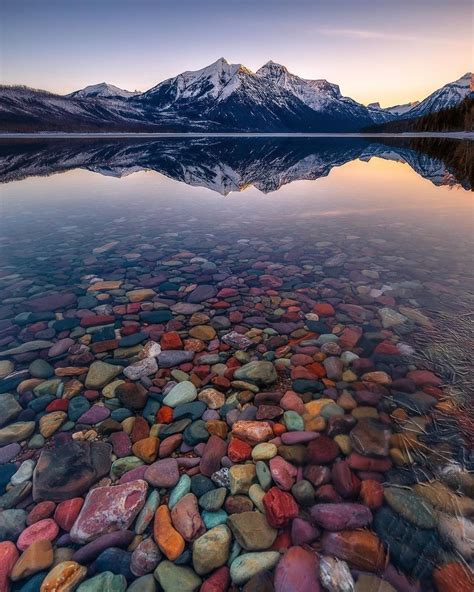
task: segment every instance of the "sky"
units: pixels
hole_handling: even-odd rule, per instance
[[[473,69],[473,3],[469,0],[0,0],[0,79],[2,84],[22,84],[63,94],[104,81],[129,90],[145,90],[183,71],[199,69],[222,57],[233,63],[241,63],[254,71],[269,60],[283,64],[292,72],[306,78],[324,78],[340,85],[342,93],[366,104],[375,100],[386,106],[422,99],[434,90]]]

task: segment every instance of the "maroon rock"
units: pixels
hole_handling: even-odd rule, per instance
[[[101,535],[128,528],[132,523],[145,503],[148,486],[144,480],[137,480],[122,485],[103,487],[99,487],[90,491],[75,523],[70,531],[71,541],[78,543],[87,543]]]
[[[392,467],[392,462],[388,459],[379,459],[367,457],[359,454],[355,452],[353,452],[347,457],[347,461],[351,469],[358,470],[379,472],[383,473],[388,471]]]
[[[331,484],[325,484],[317,489],[315,492],[315,498],[321,503],[342,503],[343,499]]]
[[[179,471],[176,459],[169,458],[167,459],[160,460],[148,466],[144,474],[145,480],[154,487],[161,487],[170,488],[175,486],[179,479]]]
[[[280,528],[288,524],[290,520],[297,517],[299,512],[298,506],[294,498],[290,493],[282,491],[276,487],[272,487],[265,495],[263,498],[263,503],[268,523],[275,528]]]
[[[319,487],[329,482],[330,480],[330,469],[327,467],[315,465],[311,465],[304,468],[303,474],[305,479],[311,482],[314,487]]]
[[[276,567],[274,580],[275,592],[320,592],[320,585],[318,576],[319,570],[319,558],[316,553],[312,553],[300,547],[295,546],[290,548],[283,556]]]
[[[353,449],[357,452],[365,456],[369,456],[384,457],[388,456],[389,450],[389,442],[391,434],[391,430],[386,426],[380,422],[373,419],[368,418],[366,419],[360,419],[357,424],[350,432],[350,438]]]
[[[77,300],[76,295],[72,293],[54,293],[48,295],[32,299],[26,304],[27,308],[35,312],[48,312],[66,308],[75,304]]]
[[[317,504],[310,509],[311,516],[316,523],[325,529],[330,531],[351,530],[366,526],[372,522],[372,514],[369,508],[360,504],[342,503],[329,504]]]
[[[129,435],[125,432],[121,431],[122,432],[115,432],[110,435],[109,440],[112,445],[114,453],[118,458],[122,458],[131,455],[132,446]]]
[[[135,576],[140,577],[152,572],[158,564],[161,558],[161,552],[152,537],[146,539],[141,541],[133,552],[131,558],[131,562],[130,567],[131,571]]]
[[[211,576],[205,580],[199,590],[199,592],[225,592],[228,590],[230,582],[230,571],[228,566],[223,566],[213,572]]]
[[[294,545],[300,545],[309,544],[316,540],[320,535],[320,530],[309,522],[300,518],[296,518],[292,521],[291,530],[291,539]]]
[[[196,496],[192,493],[188,493],[179,500],[171,510],[171,518],[173,525],[186,541],[191,542],[193,541],[204,533],[206,529],[200,515]]]
[[[86,564],[94,560],[100,555],[102,551],[111,547],[126,548],[132,541],[135,535],[134,531],[128,530],[120,530],[100,536],[91,542],[78,549],[73,555],[72,560],[82,564]]]
[[[306,452],[306,462],[309,464],[327,464],[334,461],[340,453],[340,449],[334,440],[324,435],[320,435],[320,437],[309,442]]]
[[[200,463],[200,469],[202,474],[208,477],[221,468],[221,460],[227,453],[227,443],[219,437],[215,435],[211,435],[206,443]]]
[[[352,472],[346,461],[341,461],[332,466],[331,473],[331,480],[337,492],[345,499],[356,497],[360,488],[360,481]]]

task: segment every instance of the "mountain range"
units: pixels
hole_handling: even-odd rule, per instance
[[[473,92],[473,78],[470,72],[437,90],[420,102],[383,108],[376,102],[366,106],[349,97],[343,96],[338,85],[323,79],[309,80],[290,73],[286,67],[270,61],[255,72],[240,64],[229,64],[223,57],[201,70],[184,72],[159,84],[144,92],[130,92],[106,83],[91,85],[64,96],[20,86],[0,86],[0,131],[83,131],[219,132],[357,132],[371,126],[397,120],[417,117],[456,105]]]

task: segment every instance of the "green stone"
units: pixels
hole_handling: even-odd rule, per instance
[[[168,503],[168,506],[170,509],[174,507],[179,500],[191,491],[191,480],[188,475],[184,474],[180,478],[178,482],[175,487],[171,490]]]
[[[178,566],[167,560],[160,563],[154,572],[155,579],[157,580],[164,592],[194,592],[201,586],[202,580],[191,568]]]
[[[107,571],[99,574],[88,580],[81,583],[77,589],[77,592],[124,592],[127,588],[127,583],[126,578],[122,575],[117,575],[109,571]]]
[[[294,411],[286,411],[283,415],[283,421],[288,431],[304,431],[305,428],[303,418],[299,414]]]
[[[142,460],[134,456],[129,456],[127,457],[119,458],[113,462],[111,469],[111,474],[117,477],[120,477],[124,474],[131,470],[143,465],[144,463]]]
[[[431,529],[436,527],[437,522],[435,513],[432,507],[416,493],[411,490],[393,487],[388,487],[384,489],[384,498],[388,505],[397,513],[416,526],[425,529]]]

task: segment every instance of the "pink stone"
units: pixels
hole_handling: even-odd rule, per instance
[[[169,457],[168,459],[160,460],[148,466],[144,474],[145,480],[153,486],[156,487],[161,487],[170,488],[175,486],[179,479],[179,472],[177,460]]]
[[[92,490],[88,493],[83,506],[70,532],[71,541],[82,544],[89,542],[101,535],[128,528],[133,522],[145,503],[148,486],[144,480],[137,480],[131,482],[115,486],[100,487]]]
[[[285,432],[281,435],[281,439],[283,444],[289,444],[287,445],[295,444],[306,443],[318,438],[319,434],[316,432],[300,431],[295,432]]]
[[[292,522],[291,529],[291,539],[293,544],[298,545],[309,544],[316,540],[320,535],[320,530],[309,522],[303,519],[299,518],[295,518]]]
[[[171,510],[171,519],[174,527],[182,536],[186,541],[191,542],[193,541],[204,533],[206,529],[200,515],[196,496],[192,493],[188,493],[179,500]]]
[[[288,410],[292,410],[301,415],[305,414],[305,409],[304,404],[301,398],[297,394],[292,391],[287,391],[279,403],[280,407],[286,411]]]
[[[318,575],[319,571],[319,558],[316,553],[312,553],[300,547],[295,546],[290,548],[283,556],[276,567],[274,580],[275,586],[275,592],[320,592],[320,587]]]
[[[9,541],[0,542],[0,592],[9,592],[10,588],[9,580],[9,576],[14,566],[19,558],[19,553],[14,543]]]
[[[369,508],[361,504],[343,503],[331,503],[327,504],[318,504],[312,507],[310,511],[311,516],[316,523],[325,529],[330,531],[351,530],[364,527],[371,523],[372,519],[372,514]]]
[[[21,534],[17,542],[17,548],[23,551],[29,547],[30,545],[39,540],[46,540],[53,541],[57,536],[59,532],[59,528],[54,519],[48,518],[39,521],[26,528]]]
[[[31,525],[43,519],[51,517],[55,510],[56,506],[55,502],[49,501],[44,501],[37,504],[29,513],[27,517],[27,525]]]
[[[83,505],[84,501],[83,497],[77,497],[59,503],[54,514],[54,518],[60,528],[67,532],[70,531]]]
[[[269,462],[271,475],[276,485],[281,489],[285,491],[289,491],[295,482],[297,471],[296,467],[295,467],[280,456],[274,456]]]

